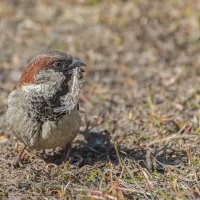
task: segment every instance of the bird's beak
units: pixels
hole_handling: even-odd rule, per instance
[[[81,60],[77,58],[73,58],[73,62],[68,66],[68,71],[69,71],[77,67],[88,66],[86,64],[81,61]]]

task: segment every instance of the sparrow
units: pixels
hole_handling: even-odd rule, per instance
[[[23,143],[24,147],[21,152],[20,152],[16,161],[16,165],[21,164],[22,155],[25,149],[28,148],[37,150],[54,149],[57,147],[69,147],[79,132],[81,121],[79,113],[79,95],[81,88],[84,69],[82,68],[86,65],[81,60],[66,53],[58,51],[47,51],[33,58],[31,62],[25,67],[19,81],[8,97],[8,104],[6,116],[7,123],[12,130],[17,139]]]

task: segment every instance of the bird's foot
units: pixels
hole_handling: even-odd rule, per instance
[[[20,152],[19,153],[14,163],[13,162],[13,166],[16,168],[19,167],[23,167],[22,160],[23,162],[23,153],[26,148],[26,145],[24,145],[24,146]]]

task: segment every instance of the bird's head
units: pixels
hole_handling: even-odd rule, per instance
[[[45,52],[37,56],[27,65],[22,73],[20,80],[17,85],[17,89],[25,85],[33,84],[37,84],[56,81],[56,77],[53,75],[58,74],[59,74],[66,78],[67,81],[70,81],[75,72],[80,80],[83,76],[84,69],[80,68],[87,65],[79,59],[71,56],[63,52],[57,51],[48,51],[50,52]]]

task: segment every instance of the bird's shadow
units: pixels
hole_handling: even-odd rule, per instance
[[[165,172],[165,165],[176,165],[180,162],[186,162],[186,152],[174,149],[170,145],[156,146],[152,148],[148,148],[134,147],[130,148],[122,146],[119,144],[115,144],[111,142],[111,135],[107,131],[97,132],[88,132],[84,131],[80,133],[84,139],[77,142],[76,146],[72,148],[69,158],[69,163],[73,165],[77,165],[81,167],[85,165],[94,165],[99,162],[106,162],[110,161],[114,164],[119,164],[120,160],[128,159],[151,171],[155,170],[161,173]],[[43,159],[48,163],[53,163],[59,166],[63,162],[64,156],[64,150],[62,149],[53,155],[48,155]]]

